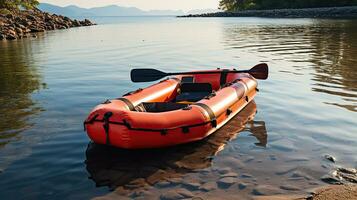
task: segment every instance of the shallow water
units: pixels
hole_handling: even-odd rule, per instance
[[[100,25],[95,26],[48,32],[35,38],[0,43],[0,196],[6,199],[79,199],[83,199],[106,195],[155,198],[173,188],[187,188],[196,196],[206,198],[224,195],[228,199],[235,196],[248,197],[263,190],[258,186],[270,185],[275,188],[264,193],[303,193],[314,187],[325,184],[319,178],[336,166],[357,167],[357,21],[347,20],[237,18],[180,19],[165,17],[143,17],[113,18],[95,18]],[[253,105],[216,134],[206,140],[197,143],[161,150],[130,152],[90,144],[81,124],[92,107],[106,99],[118,97],[130,90],[147,85],[130,83],[129,70],[136,67],[152,67],[167,71],[183,71],[221,67],[235,67],[246,69],[260,62],[267,62],[270,67],[270,80],[259,82],[260,91]],[[208,192],[197,189],[197,185],[207,182],[216,183],[226,172],[239,174],[236,183],[227,188],[220,185]],[[338,158],[335,166],[323,158],[326,153]],[[282,189],[281,185],[289,185],[294,187]],[[243,125],[248,119],[252,120],[244,128]],[[161,179],[175,180],[168,183]]]

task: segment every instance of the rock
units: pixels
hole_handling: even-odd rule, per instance
[[[162,181],[157,183],[154,185],[160,188],[163,188],[168,187],[172,184],[171,183],[167,181]]]
[[[9,40],[14,40],[18,38],[16,37],[18,37],[16,32],[12,30],[8,30],[7,34],[6,35],[6,39]]]
[[[345,168],[342,167],[338,168],[338,172],[339,171],[343,173],[352,174],[357,174],[357,169],[351,168]]]
[[[6,17],[9,19],[13,19],[15,17],[13,15],[9,13],[8,15],[7,13]]]
[[[231,168],[225,167],[227,168],[220,168],[218,169],[218,173],[223,174],[225,174],[231,172]]]
[[[221,177],[238,177],[238,174],[233,172],[229,172],[231,173],[222,174]]]
[[[217,181],[217,185],[221,188],[225,188],[224,189],[228,188],[233,185],[233,184],[237,182],[237,179],[232,177],[225,177],[223,178],[222,178]]]
[[[186,198],[184,197],[180,194],[175,191],[171,190],[171,191],[166,192],[162,194],[161,193],[160,199],[163,200],[173,200]]]
[[[169,180],[170,182],[170,183],[174,184],[178,184],[182,182],[184,180],[181,178],[173,178]]]
[[[199,189],[203,191],[207,192],[217,189],[217,183],[213,182],[209,182],[205,183],[202,185],[201,186]]]
[[[21,28],[15,28],[15,30],[17,33],[18,34],[22,34],[23,32]]]
[[[296,191],[301,190],[299,188],[292,185],[283,185],[279,187],[282,188],[280,189],[292,191]]]
[[[255,187],[252,192],[255,195],[273,195],[280,194],[283,192],[280,189],[269,185],[258,185],[260,186]]]
[[[187,189],[191,190],[195,190],[200,189],[198,188],[202,185],[200,183],[196,182],[182,182],[182,185],[186,187]]]
[[[26,15],[27,19],[34,21],[36,21],[36,17],[35,17],[32,15],[27,15],[27,17]]]
[[[173,200],[180,199],[189,198],[193,197],[193,194],[189,191],[185,189],[174,189],[172,190],[171,190],[162,194],[161,193],[160,199],[163,200]]]
[[[243,175],[242,173],[240,177],[243,178],[253,178],[253,176],[252,175],[247,173],[243,173]]]
[[[47,30],[64,29],[77,26],[87,26],[96,25],[86,18],[84,21],[72,20],[70,18],[56,15],[54,14],[52,15],[48,13],[37,10],[35,11],[30,11],[22,10],[20,11],[11,13],[4,15],[0,15],[0,41],[5,39],[12,40],[17,39],[28,36],[27,33],[33,32],[31,33],[43,32]]]
[[[241,190],[245,189],[246,187],[247,189],[248,184],[244,183],[245,182],[241,182],[238,184],[238,188]]]
[[[337,176],[337,172],[335,171],[333,172],[332,172],[321,177],[321,179],[322,181],[327,183],[330,184],[335,184],[337,185],[342,184],[342,180],[341,177],[339,177]]]
[[[324,156],[325,158],[326,159],[334,163],[336,162],[336,158],[330,155],[326,155]]]

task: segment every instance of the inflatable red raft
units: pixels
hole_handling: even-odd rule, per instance
[[[84,125],[90,139],[96,143],[101,144],[105,144],[128,149],[151,148],[156,148],[170,146],[200,140],[211,134],[221,127],[233,117],[251,101],[252,101],[258,91],[256,78],[261,79],[267,79],[268,69],[267,64],[260,64],[249,70],[242,71],[217,69],[217,70],[180,73],[164,73],[156,70],[156,74],[152,74],[152,69],[141,69],[133,70],[131,76],[134,82],[138,82],[151,81],[169,75],[176,75],[161,81],[144,89],[139,89],[114,100],[108,100],[94,108],[85,121]]]

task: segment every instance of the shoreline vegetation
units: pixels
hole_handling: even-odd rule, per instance
[[[74,27],[89,26],[95,25],[96,24],[87,19],[83,20],[71,19],[68,17],[63,16],[54,14],[50,14],[42,11],[36,8],[25,10],[11,9],[11,10],[3,8],[2,10],[0,7],[0,40],[13,40],[30,37],[37,37],[36,33],[60,29],[66,29]]]
[[[192,15],[193,14],[188,15],[176,16],[181,18],[198,17],[255,17],[278,18],[320,18],[343,19],[357,19],[357,6],[346,6],[342,7],[331,7],[309,8],[302,8],[294,9],[290,8],[280,9],[255,10],[247,10],[225,11],[213,13],[198,14]]]

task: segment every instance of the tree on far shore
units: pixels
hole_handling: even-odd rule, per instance
[[[305,8],[328,7],[352,6],[357,5],[357,0],[220,0],[219,7],[221,9],[227,11],[252,10],[251,9],[274,9],[295,8]]]
[[[32,9],[36,7],[39,3],[39,1],[37,0],[0,0],[0,9],[7,9],[11,10],[23,8],[21,9]]]

